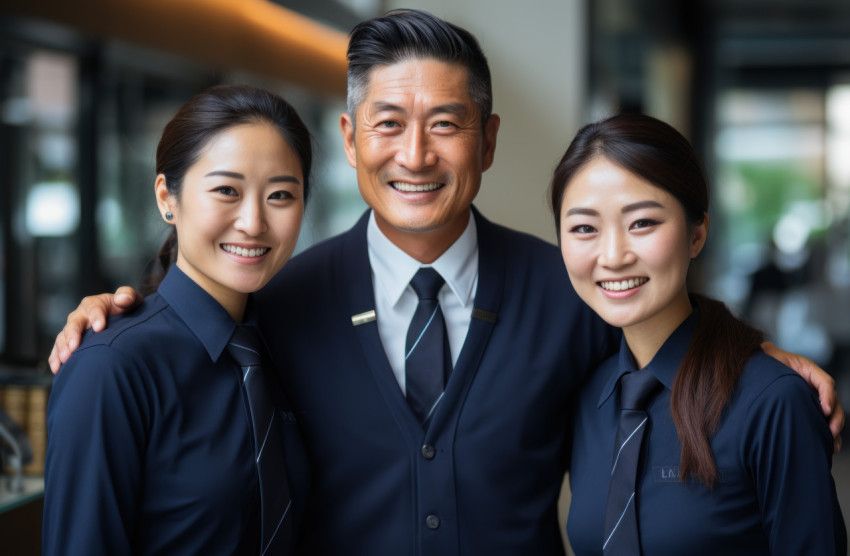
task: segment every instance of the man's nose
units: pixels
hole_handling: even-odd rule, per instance
[[[432,141],[427,132],[419,126],[410,126],[400,137],[401,143],[396,154],[396,162],[402,166],[410,170],[415,171],[432,166],[436,164],[437,158]]]

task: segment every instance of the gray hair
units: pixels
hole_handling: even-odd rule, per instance
[[[462,65],[468,72],[468,92],[472,101],[479,109],[483,129],[492,112],[492,87],[489,67],[485,56],[474,36],[467,31],[426,12],[417,10],[394,10],[380,17],[361,22],[351,32],[347,55],[348,63],[348,80],[347,109],[353,121],[357,108],[367,95],[371,70],[378,66],[387,65],[413,59],[433,59],[443,62]]]

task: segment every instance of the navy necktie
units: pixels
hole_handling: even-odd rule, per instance
[[[407,335],[405,353],[406,396],[408,403],[423,425],[427,424],[442,395],[447,378],[452,366],[444,319],[436,295],[444,283],[443,278],[431,267],[420,269],[413,278],[410,283],[419,298],[419,303],[410,324]]]
[[[261,363],[262,348],[258,334],[254,329],[246,326],[237,326],[226,349],[242,369],[243,386],[248,403],[252,426],[254,443],[254,455],[259,481],[261,500],[261,547],[260,554],[289,553],[293,533],[292,520],[286,518],[292,502],[284,462],[280,418],[272,403]]]
[[[648,414],[644,411],[660,383],[651,372],[645,370],[627,373],[620,378],[620,422],[615,447],[614,461],[611,473],[606,509],[603,545],[603,554],[607,556],[620,555],[637,556],[641,555],[638,528],[635,493],[638,468],[642,441],[649,424]]]

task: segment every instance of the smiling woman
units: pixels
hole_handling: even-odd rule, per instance
[[[846,554],[846,534],[830,471],[832,447],[830,434],[811,390],[797,374],[761,352],[762,334],[733,317],[722,303],[688,293],[686,281],[689,264],[702,251],[708,232],[708,184],[701,164],[689,142],[669,125],[643,115],[619,115],[581,129],[555,170],[551,192],[562,253],[571,282],[579,296],[608,323],[623,329],[621,352],[603,363],[584,385],[575,406],[575,422],[570,473],[572,499],[568,522],[569,539],[577,554]]]
[[[168,223],[173,224],[180,239],[176,262],[177,267],[217,300],[237,322],[241,320],[248,293],[258,290],[279,270],[292,254],[297,240],[304,208],[301,164],[295,152],[271,123],[239,124],[220,132],[200,151],[197,161],[189,168],[178,188],[169,188],[165,174],[159,174],[156,181],[156,197],[162,213],[171,212],[174,217]]]
[[[264,286],[288,261],[297,240],[309,185],[312,156],[310,133],[290,105],[270,92],[245,86],[218,86],[190,99],[166,126],[157,150],[155,196],[164,221],[175,228],[159,258],[167,274],[136,312],[113,320],[107,332],[87,335],[56,378],[48,408],[48,447],[45,480],[43,547],[44,554],[141,554],[166,553],[291,554],[310,478],[304,450],[286,395],[273,372],[250,308],[250,294]]]
[[[704,244],[708,228],[708,217],[704,213],[699,221],[689,222],[682,205],[672,194],[652,184],[602,156],[587,163],[572,179],[562,199],[561,249],[572,283],[581,297],[608,323],[623,329],[638,363],[645,365],[661,344],[692,310],[685,284],[690,260],[698,255]]]

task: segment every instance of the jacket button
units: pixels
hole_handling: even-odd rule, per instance
[[[426,516],[426,525],[429,529],[434,530],[440,527],[440,518],[433,514]]]
[[[435,449],[432,445],[426,444],[421,447],[421,454],[425,459],[430,460],[435,457]]]

